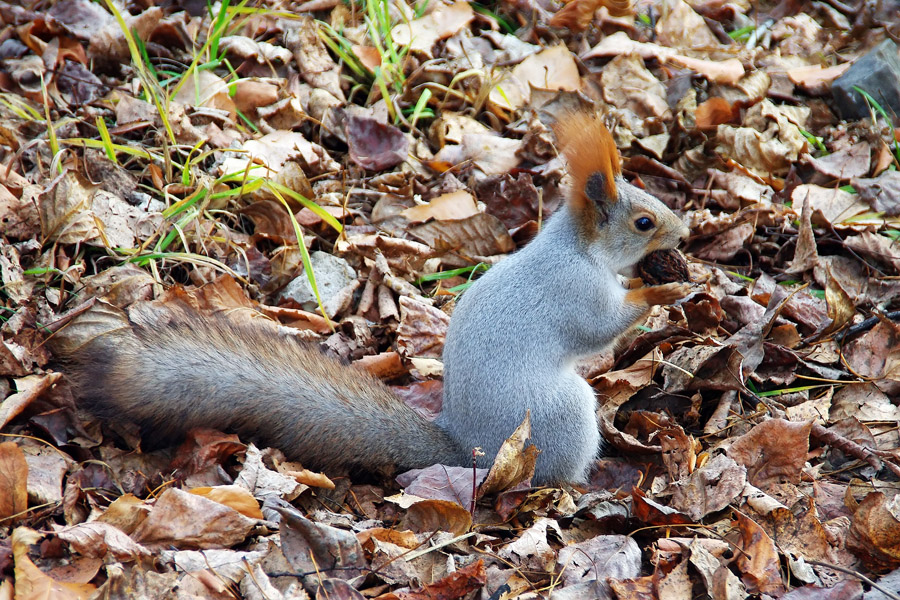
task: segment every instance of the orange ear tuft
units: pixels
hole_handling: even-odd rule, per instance
[[[612,136],[597,114],[585,111],[572,113],[560,118],[553,127],[556,136],[568,163],[568,171],[573,179],[572,202],[579,208],[594,210],[595,206],[615,202],[617,198],[615,179],[621,173],[620,156]]]

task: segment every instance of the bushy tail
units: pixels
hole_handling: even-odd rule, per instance
[[[147,304],[126,314],[110,305],[99,303],[54,335],[54,349],[66,362],[80,402],[99,417],[114,420],[131,420],[141,425],[148,442],[156,445],[173,442],[191,427],[209,427],[238,433],[243,439],[278,448],[308,468],[330,470],[352,467],[374,469],[383,467],[416,468],[438,463],[457,464],[464,460],[462,453],[445,432],[404,404],[379,380],[322,355],[314,346],[282,332],[268,320],[254,319],[239,323],[226,316],[204,315],[187,309],[165,309]]]

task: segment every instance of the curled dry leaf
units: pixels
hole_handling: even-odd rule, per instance
[[[523,421],[516,429],[511,436],[504,441],[496,456],[485,481],[479,486],[478,493],[479,497],[509,489],[524,481],[530,480],[533,476],[539,453],[539,449],[532,445],[524,446],[531,436],[530,410],[528,411]]]
[[[285,45],[293,54],[300,74],[307,83],[314,88],[325,90],[338,100],[343,102],[345,98],[341,84],[341,69],[333,60],[319,34],[319,26],[309,15],[302,15],[289,21],[285,33]]]
[[[636,361],[629,367],[623,370],[610,371],[594,379],[594,387],[598,395],[603,401],[598,412],[598,421],[601,432],[606,440],[622,451],[641,452],[661,452],[659,445],[647,446],[633,436],[615,427],[615,417],[618,409],[640,389],[649,384],[662,357],[661,351],[655,346],[648,355]]]
[[[49,373],[45,375],[31,375],[15,380],[17,392],[4,399],[0,405],[0,430],[30,404],[52,388],[54,384],[62,378],[62,373]]]
[[[92,522],[80,524],[54,532],[59,538],[69,543],[75,551],[87,557],[100,558],[112,557],[120,561],[131,561],[152,555],[148,549],[135,542],[125,533],[114,525],[104,522]]]
[[[140,499],[130,493],[124,494],[115,499],[98,518],[97,522],[107,523],[130,535],[145,518],[149,514],[151,507]]]
[[[697,72],[711,81],[717,83],[734,85],[743,77],[745,72],[741,61],[734,58],[718,61],[692,58],[678,53],[671,49],[657,44],[634,41],[630,39],[626,33],[620,31],[606,37],[598,44],[589,51],[581,56],[582,59],[601,57],[611,57],[629,54],[635,54],[646,60],[654,59],[684,67]]]
[[[63,501],[62,493],[64,478],[74,461],[68,456],[63,453],[43,446],[37,447],[26,446],[23,450],[28,467],[27,478],[27,492],[33,504],[51,504]]]
[[[550,545],[548,538],[551,532],[558,537],[562,537],[559,526],[556,521],[543,517],[539,517],[532,526],[527,529],[515,540],[501,549],[497,554],[503,559],[509,561],[518,567],[530,571],[542,572],[551,571],[556,563],[556,553]]]
[[[718,125],[731,123],[738,114],[737,107],[722,97],[712,97],[697,106],[695,113],[695,121],[697,129],[706,130],[716,129]]]
[[[707,51],[714,49],[721,45],[702,17],[687,3],[682,0],[671,0],[666,4],[666,8],[655,27],[659,43],[669,48],[688,49],[703,49]]]

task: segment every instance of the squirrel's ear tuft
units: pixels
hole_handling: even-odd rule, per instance
[[[617,198],[615,177],[621,173],[620,156],[611,135],[598,114],[585,111],[564,115],[554,124],[553,129],[568,164],[568,171],[573,180],[572,196],[570,200],[576,208],[592,210],[596,207],[615,202]]]

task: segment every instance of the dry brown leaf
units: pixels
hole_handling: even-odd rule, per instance
[[[425,357],[440,358],[450,318],[447,314],[433,307],[408,297],[401,297],[399,301],[401,312],[397,343],[400,354],[406,357]]]
[[[813,210],[821,214],[827,223],[837,225],[869,209],[865,203],[860,201],[860,196],[838,188],[826,188],[811,184],[803,184],[796,187],[791,194],[792,202],[797,205],[808,199]]]
[[[60,451],[43,446],[38,447],[24,446],[23,451],[28,467],[28,477],[27,488],[30,501],[34,504],[51,504],[63,501],[62,493],[64,478],[74,461],[68,456]]]
[[[556,553],[549,543],[548,537],[552,531],[556,535],[561,535],[558,523],[554,520],[540,516],[534,524],[521,533],[519,537],[501,549],[498,553],[501,559],[509,561],[516,566],[527,571],[547,572],[552,570],[556,562]]]
[[[259,138],[249,140],[243,144],[244,153],[237,157],[227,158],[220,167],[220,175],[241,175],[245,174],[275,177],[288,161],[301,161],[301,165],[307,165],[313,174],[338,170],[339,166],[328,154],[322,146],[308,141],[300,132],[286,131],[275,131]]]
[[[233,509],[245,516],[252,519],[262,519],[264,518],[257,501],[245,488],[235,485],[225,485],[213,487],[200,487],[189,490],[190,493],[209,499],[224,505]]]
[[[435,197],[427,203],[414,206],[401,212],[406,218],[413,222],[423,222],[433,219],[446,221],[463,219],[478,214],[476,202],[472,194],[464,190],[460,190]]]
[[[809,436],[812,426],[811,422],[796,423],[780,419],[768,419],[755,426],[747,433],[736,439],[727,450],[728,456],[747,468],[747,478],[753,485],[764,490],[771,486],[785,481],[799,484],[801,472],[806,462],[809,445]]]
[[[870,205],[874,211],[884,212],[886,216],[897,216],[900,212],[900,172],[890,170],[882,172],[878,177],[868,179],[853,179],[851,183],[858,193],[858,197]]]
[[[458,536],[468,532],[472,525],[472,518],[468,507],[464,507],[455,502],[443,500],[425,500],[415,503],[408,508],[403,522],[405,527],[417,533],[431,533],[437,531],[446,531]]]
[[[436,250],[444,252],[454,252],[466,257],[487,257],[510,252],[515,249],[515,244],[503,224],[494,215],[479,213],[465,219],[450,221],[435,221],[410,228],[409,232]]]
[[[853,340],[846,345],[844,353],[847,363],[854,373],[865,378],[875,380],[876,385],[881,380],[892,380],[896,387],[896,382],[900,382],[900,325],[888,320],[881,320],[869,331]]]
[[[611,57],[629,54],[636,54],[645,60],[654,59],[682,66],[697,72],[713,82],[730,85],[734,85],[743,77],[745,72],[741,61],[733,58],[722,61],[696,59],[679,54],[673,50],[657,44],[634,41],[630,39],[626,33],[621,31],[606,37],[589,51],[581,56],[582,59],[601,57]]]
[[[247,518],[235,510],[217,502],[177,489],[171,488],[164,491],[157,500],[147,518],[141,522],[131,536],[137,542],[151,549],[163,547],[190,548],[226,548],[242,542],[256,523],[255,519]]]
[[[734,511],[738,527],[741,534],[740,551],[735,561],[742,574],[741,579],[751,594],[766,594],[779,595],[784,592],[784,586],[781,579],[779,558],[774,542],[758,524],[740,512]]]
[[[895,569],[900,563],[900,520],[897,516],[895,501],[888,499],[882,492],[870,492],[860,503],[852,517],[850,533],[847,539],[847,546],[863,563],[866,567],[877,571]]]
[[[614,424],[617,411],[636,392],[650,383],[662,357],[658,348],[654,348],[648,355],[636,361],[628,369],[610,371],[596,378],[593,383],[599,398],[603,400],[598,411],[598,421],[601,433],[606,440],[622,451],[641,452],[658,452],[662,449],[658,445],[650,446],[646,445],[632,435],[618,429]]]
[[[515,110],[529,103],[532,88],[551,90],[577,91],[581,89],[582,84],[577,66],[572,55],[565,46],[557,45],[545,49],[528,57],[518,65],[491,90],[488,100],[502,110]]]
[[[539,449],[530,444],[526,446],[531,437],[530,411],[526,411],[526,415],[523,421],[509,437],[501,445],[485,480],[478,488],[479,497],[510,489],[523,482],[531,479],[534,475],[536,462],[539,458]]]
[[[401,591],[396,594],[397,600],[451,600],[465,597],[472,592],[481,588],[485,585],[487,578],[483,560],[479,559],[418,590]]]
[[[886,236],[870,231],[863,231],[860,235],[849,237],[844,242],[847,247],[852,250],[870,256],[882,264],[887,265],[896,270],[900,270],[900,246],[894,241]]]
[[[724,509],[743,492],[747,479],[746,468],[737,464],[733,459],[723,455],[718,455],[691,474],[687,480],[676,482],[674,494],[670,505],[697,522],[707,515]]]
[[[99,558],[112,557],[120,561],[131,561],[152,555],[149,550],[133,541],[130,537],[117,527],[111,524],[103,522],[93,522],[89,523],[83,523],[54,532],[59,538],[69,543],[75,551],[86,557]]]
[[[349,114],[345,123],[347,141],[349,148],[349,156],[356,164],[368,170],[379,171],[393,167],[406,160],[409,144],[407,137],[401,130],[392,125],[383,123],[375,118]]]
[[[300,15],[290,20],[285,32],[284,46],[293,53],[297,66],[298,71],[306,82],[312,87],[326,91],[338,101],[343,102],[345,98],[341,84],[341,69],[333,60],[319,34],[319,27],[313,18],[307,15]]]
[[[353,533],[311,521],[292,508],[278,508],[274,509],[281,515],[281,539],[283,555],[298,573],[311,573],[314,580],[323,575],[347,579],[355,578],[367,564],[359,541]]]
[[[236,118],[236,108],[234,100],[230,97],[229,85],[225,80],[208,70],[193,70],[189,77],[184,78],[184,83],[173,97],[173,100],[189,106],[213,108],[227,112],[230,118]]]
[[[708,52],[717,48],[721,45],[702,17],[687,3],[682,0],[670,0],[655,27],[659,43],[667,48],[690,49],[696,49]]]
[[[731,123],[737,115],[736,111],[737,107],[722,97],[712,97],[697,106],[695,113],[696,128],[703,130],[715,129],[718,125]]]
[[[151,507],[143,501],[132,494],[124,494],[114,500],[97,519],[98,522],[107,523],[130,535],[145,518],[149,514]]]
[[[581,597],[601,598],[608,597],[609,591],[607,579],[625,579],[639,576],[641,569],[641,549],[632,537],[621,535],[598,535],[581,542],[563,547],[559,551],[557,559],[557,569],[560,573],[561,587],[572,595],[581,594]]]
[[[21,515],[27,508],[27,495],[28,465],[23,452],[15,442],[0,442],[0,519],[6,519],[15,515]]]
[[[468,508],[471,504],[474,490],[487,477],[488,469],[465,467],[449,467],[441,465],[435,465],[424,469],[411,470],[397,477],[397,481],[404,489],[404,495],[417,498],[446,500]]]
[[[49,373],[45,375],[31,375],[15,380],[17,392],[4,399],[0,405],[0,429],[6,426],[9,422],[23,411],[30,403],[39,398],[45,393],[52,388],[54,384],[62,378],[61,373]]]
[[[789,273],[802,273],[812,268],[818,263],[819,259],[815,238],[811,222],[811,215],[812,211],[809,199],[805,197],[801,206],[800,222],[794,257],[787,267]]]
[[[396,25],[391,31],[391,36],[395,43],[426,54],[430,56],[432,48],[437,41],[452,36],[474,19],[474,12],[468,2],[458,1],[451,5],[439,4],[427,15],[409,22]]]
[[[594,19],[594,15],[601,6],[606,7],[611,15],[619,17],[631,15],[633,11],[633,4],[628,0],[569,0],[562,9],[555,13],[548,23],[553,27],[561,27],[578,33],[588,28]]]
[[[85,600],[91,596],[97,587],[86,583],[69,583],[55,580],[38,568],[28,556],[29,547],[41,541],[42,537],[38,532],[24,527],[14,529],[11,536],[12,550],[15,560],[15,576],[16,600],[41,600],[45,599],[62,600]]]
[[[812,95],[818,95],[830,91],[830,86],[832,82],[843,74],[850,67],[849,63],[842,64],[825,67],[821,65],[816,65],[795,67],[787,70],[787,75],[793,83]]]
[[[833,153],[821,158],[814,158],[809,155],[803,155],[807,162],[817,171],[823,175],[832,179],[844,181],[865,176],[870,172],[871,148],[868,142],[864,141]]]

